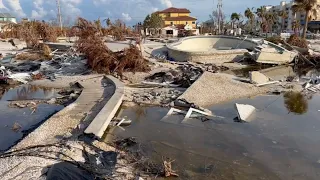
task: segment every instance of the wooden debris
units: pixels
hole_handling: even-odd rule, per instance
[[[22,127],[19,123],[15,122],[12,127],[11,129],[15,132],[18,132]]]
[[[179,177],[179,176],[176,172],[172,170],[172,166],[171,163],[175,161],[168,161],[170,162],[165,161],[163,162],[165,173],[165,177],[171,177],[171,176],[175,177]]]

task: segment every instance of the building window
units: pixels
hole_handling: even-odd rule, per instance
[[[192,24],[195,24],[195,22],[192,22]]]
[[[173,25],[173,22],[170,22],[171,25]]]

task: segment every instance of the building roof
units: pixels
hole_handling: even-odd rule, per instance
[[[0,13],[0,17],[3,18],[16,18],[14,16],[9,13]]]
[[[171,7],[164,10],[160,11],[157,12],[160,13],[191,13],[190,10],[189,10],[185,8],[177,8]]]
[[[168,21],[196,21],[197,19],[193,17],[187,16],[180,16],[176,17],[167,17],[163,20]]]

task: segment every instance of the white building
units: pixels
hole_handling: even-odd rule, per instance
[[[174,26],[168,26],[164,28],[162,28],[161,33],[164,37],[177,37],[178,35],[178,28],[177,28]]]
[[[292,9],[293,4],[294,6],[294,2],[293,0],[290,2],[282,1],[281,0],[280,5],[274,6],[266,6],[266,9],[275,13],[282,11],[285,11],[287,14],[287,18],[284,19],[284,20],[280,17],[278,18],[279,22],[275,22],[275,25],[277,25],[279,29],[278,30],[283,26],[283,30],[290,31],[292,30],[292,24],[295,20],[299,21],[301,25],[304,25],[305,23],[305,12],[300,12],[294,13]],[[317,18],[313,18],[312,20],[316,20],[320,19],[320,15],[318,11],[318,15],[319,14]],[[318,4],[320,4],[320,0],[318,0]]]
[[[14,23],[16,24],[17,22],[16,17],[15,17],[8,13],[0,13],[0,31],[8,31],[8,29],[4,28],[6,29],[3,29],[5,25],[7,25],[9,23]]]
[[[12,15],[9,13],[0,13],[0,22],[6,22],[17,23],[16,17]]]

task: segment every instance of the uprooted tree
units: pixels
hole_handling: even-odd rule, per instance
[[[94,70],[100,73],[108,73],[106,74],[116,73],[121,76],[124,71],[130,71],[134,72],[141,71],[145,71],[149,70],[148,62],[144,60],[138,48],[134,45],[130,45],[130,47],[119,52],[113,52],[109,49],[107,47],[103,41],[102,35],[99,32],[99,28],[96,23],[88,21],[79,17],[77,25],[73,27],[79,38],[80,39],[76,42],[76,46],[79,52],[84,53],[87,57],[88,61],[88,65]]]
[[[45,42],[56,42],[58,36],[63,34],[66,33],[67,29],[63,29],[62,32],[59,27],[53,26],[49,24],[44,21],[23,21],[17,24],[13,23],[9,23],[3,27],[3,32],[1,33],[1,37],[4,38],[16,38],[21,40],[25,40],[29,48],[30,47],[37,47],[39,44],[39,39],[41,39]]]

